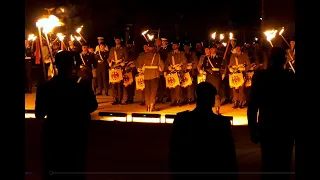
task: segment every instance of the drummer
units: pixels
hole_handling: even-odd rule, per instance
[[[178,41],[174,41],[172,44],[172,49],[173,49],[168,55],[166,65],[167,73],[177,73],[178,76],[180,81],[182,76],[183,74],[183,69],[184,67],[187,63],[186,57],[184,53],[184,52],[179,51],[179,47],[180,43]],[[171,102],[170,106],[180,106],[181,104],[182,94],[180,84],[180,83],[179,81],[179,85],[171,88],[170,91],[172,103]]]
[[[228,64],[228,68],[231,74],[234,73],[244,73],[251,68],[250,61],[248,55],[242,52],[241,49],[241,44],[237,42],[237,43],[235,46],[234,52],[231,56],[229,66]],[[233,96],[233,100],[234,104],[233,108],[244,108],[245,102],[244,85],[243,83],[242,85],[237,88],[232,88]],[[244,82],[244,79],[241,80]]]

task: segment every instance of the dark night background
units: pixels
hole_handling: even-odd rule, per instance
[[[161,37],[165,37],[172,41],[178,34],[181,39],[208,41],[210,34],[214,31],[222,32],[234,31],[236,38],[248,42],[253,41],[254,37],[259,37],[259,32],[261,25],[261,0],[231,0],[225,1],[221,0],[217,1],[213,0],[209,1],[165,0],[160,1],[130,0],[113,1],[99,0],[45,0],[41,1],[33,0],[26,0],[25,3],[26,12],[25,19],[26,34],[36,32],[35,25],[36,20],[42,15],[47,13],[43,8],[65,6],[67,11],[74,10],[70,15],[71,20],[69,27],[73,33],[77,27],[83,24],[84,26],[82,33],[90,42],[96,44],[96,36],[104,36],[107,41],[111,41],[115,35],[122,35],[124,38],[124,30],[127,24],[133,24],[132,31],[130,36],[136,41],[141,41],[141,31],[147,29],[161,29]],[[264,0],[265,27],[277,28],[282,26],[286,27],[286,34],[294,32],[295,10],[293,0]],[[179,28],[175,28],[177,24]],[[67,5],[72,4],[72,6]]]

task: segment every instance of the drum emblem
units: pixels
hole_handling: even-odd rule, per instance
[[[142,85],[144,84],[144,79],[142,78],[141,77],[138,81],[139,84]]]
[[[125,74],[123,77],[124,82],[125,81],[129,81],[129,76]]]
[[[232,80],[234,83],[234,84],[238,84],[241,80],[238,76],[234,76],[233,75]]]
[[[188,78],[184,76],[182,79],[182,83],[183,81],[184,83],[188,81]]]
[[[113,80],[114,78],[115,80],[119,78],[120,76],[118,72],[114,71],[113,71],[111,76]]]
[[[174,84],[176,80],[174,79],[176,78],[170,77],[169,76],[168,81],[170,84]]]

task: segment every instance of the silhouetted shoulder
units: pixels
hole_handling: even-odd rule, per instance
[[[218,124],[220,127],[229,129],[231,126],[230,118],[225,116],[219,115],[215,115],[215,119],[214,122]]]

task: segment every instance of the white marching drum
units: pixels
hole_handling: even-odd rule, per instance
[[[192,79],[189,72],[185,73],[184,72],[182,79],[181,86],[185,88],[192,85]]]
[[[247,72],[246,75],[245,87],[251,87],[252,83],[252,78],[254,74],[254,71],[250,71],[252,72]]]
[[[136,90],[144,90],[145,89],[144,76],[141,72],[140,74],[138,74],[135,78],[136,86]]]
[[[122,69],[120,68],[116,68],[114,69],[110,69],[109,72],[109,80],[111,84],[112,82],[112,84],[121,82],[123,80],[123,76]]]
[[[123,77],[123,83],[125,87],[126,87],[132,84],[133,82],[133,76],[132,72],[128,72],[124,74]]]
[[[169,88],[175,88],[175,87],[180,85],[180,80],[177,72],[172,72],[174,73],[170,73],[165,76],[166,82],[166,87]]]
[[[230,88],[234,88],[237,89],[244,84],[244,80],[243,75],[242,73],[232,73],[234,74],[230,74],[229,77],[229,82]]]

